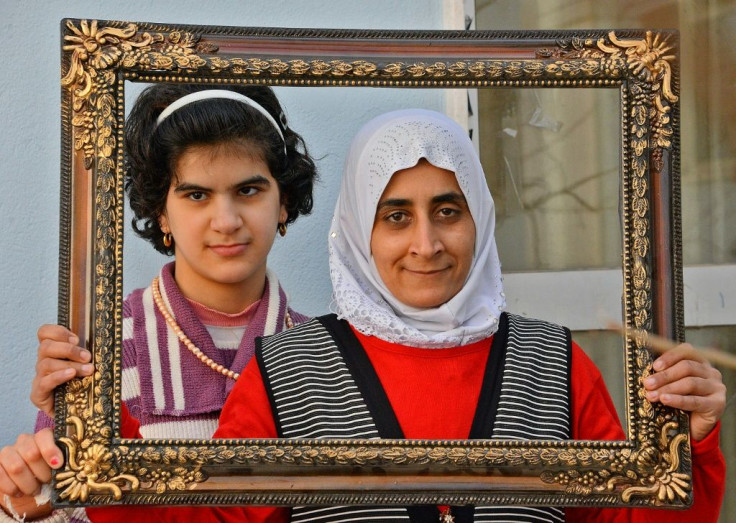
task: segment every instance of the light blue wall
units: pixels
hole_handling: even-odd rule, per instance
[[[397,29],[437,29],[442,27],[442,0],[257,0],[152,2],[148,0],[117,2],[66,0],[3,0],[0,4],[0,22],[3,36],[0,84],[0,144],[2,160],[0,175],[0,282],[3,292],[0,300],[1,354],[4,367],[0,374],[0,446],[13,442],[18,432],[31,430],[36,412],[28,399],[37,343],[35,334],[39,324],[55,322],[57,305],[59,162],[59,90],[60,20],[65,17],[78,18],[221,25]],[[370,117],[390,109],[413,106],[441,109],[443,102],[440,93],[427,91],[393,92],[376,89],[280,89],[278,93],[294,128],[303,134],[318,161],[323,180],[316,191],[314,215],[293,225],[284,239],[278,239],[271,263],[280,276],[299,310],[312,314],[326,312],[329,301],[329,282],[326,266],[326,230],[336,196],[343,155],[352,134]],[[126,238],[125,290],[147,284],[162,262],[149,247],[135,242],[129,233]]]

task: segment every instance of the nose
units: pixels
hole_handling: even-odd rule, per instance
[[[444,248],[441,238],[435,226],[430,219],[418,219],[414,228],[412,236],[411,249],[411,253],[419,257],[430,258],[441,252]]]
[[[213,215],[211,219],[211,226],[213,230],[225,234],[230,234],[240,228],[244,222],[236,204],[230,198],[221,198],[216,201],[213,207]]]

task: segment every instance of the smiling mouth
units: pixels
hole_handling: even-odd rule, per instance
[[[221,245],[212,245],[208,247],[217,254],[224,257],[231,257],[236,256],[243,253],[246,249],[246,244],[242,243],[237,244]]]
[[[449,269],[449,267],[439,269],[431,270],[420,270],[404,269],[409,273],[421,276],[430,276],[438,274],[443,272]]]

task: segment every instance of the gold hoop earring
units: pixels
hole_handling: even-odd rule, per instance
[[[170,232],[168,232],[164,234],[163,239],[163,243],[165,247],[169,248],[172,246],[173,242],[173,238]]]
[[[285,223],[279,223],[278,226],[278,231],[281,237],[283,237],[286,235],[287,229],[287,228]]]

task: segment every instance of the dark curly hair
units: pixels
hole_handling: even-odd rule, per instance
[[[125,187],[134,217],[131,223],[137,234],[151,243],[157,251],[170,255],[174,252],[173,247],[165,247],[158,219],[165,211],[167,197],[178,159],[192,146],[228,144],[245,146],[263,159],[277,183],[288,214],[287,223],[292,223],[300,215],[310,213],[313,205],[312,190],[317,177],[316,167],[301,136],[289,128],[279,102],[271,88],[262,86],[210,86],[179,84],[156,84],[145,89],[137,99],[125,124],[126,176]],[[173,112],[157,126],[156,121],[161,112],[176,100],[191,93],[206,89],[227,89],[240,93],[257,102],[275,118],[284,136],[284,140],[264,115],[246,104],[230,99],[210,98],[186,105]]]

